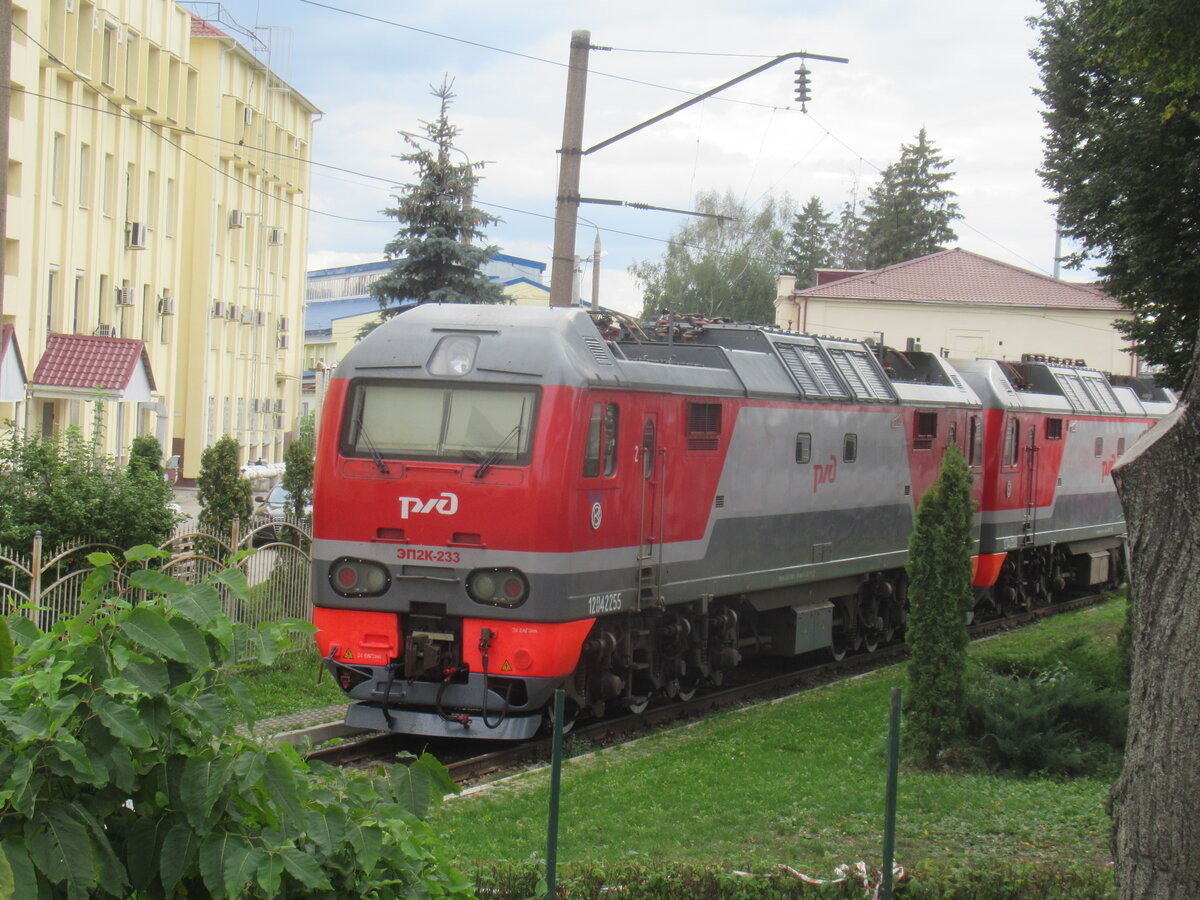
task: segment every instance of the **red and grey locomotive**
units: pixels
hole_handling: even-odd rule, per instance
[[[1124,527],[1108,470],[1120,450],[1168,406],[1170,397],[1113,386],[1098,372],[1062,365],[976,361],[957,368],[933,353],[887,351],[851,341],[717,323],[655,341],[577,309],[425,304],[399,315],[358,344],[339,366],[328,388],[319,432],[314,504],[314,622],[325,663],[351,700],[346,723],[385,731],[517,740],[536,732],[555,688],[566,688],[570,716],[620,707],[640,711],[653,695],[688,696],[703,683],[716,683],[747,654],[795,655],[815,650],[871,650],[902,635],[906,613],[906,557],[915,504],[933,481],[946,447],[957,442],[974,470],[980,532],[976,582],[981,604],[1002,607],[1040,602],[1057,589],[1115,578]]]

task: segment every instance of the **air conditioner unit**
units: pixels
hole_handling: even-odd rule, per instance
[[[264,326],[266,322],[266,313],[260,309],[255,312],[255,319],[254,324],[260,327]]]
[[[117,337],[116,329],[113,325],[101,324],[94,329],[93,334],[95,336],[110,337]]]
[[[255,321],[256,311],[252,309],[247,308],[242,310],[239,320],[241,324],[251,324]]]
[[[289,331],[289,324],[290,326],[289,318],[285,316],[278,317],[277,326],[277,330],[281,332],[285,332]]]
[[[244,211],[235,209],[230,211],[229,220],[229,228],[242,228],[244,225]]]
[[[243,116],[244,124],[248,126],[253,124],[254,116],[254,111],[251,107],[247,106],[243,108]]]
[[[226,318],[231,321],[240,321],[241,311],[239,306],[235,304],[229,304],[226,310]]]
[[[268,244],[277,246],[283,244],[283,230],[278,228],[270,228],[268,231]]]
[[[117,305],[120,306],[130,307],[135,305],[136,296],[134,287],[122,287],[117,290]]]
[[[137,222],[129,222],[127,225],[127,243],[126,245],[128,249],[145,249],[146,245],[147,231],[147,225]]]
[[[282,333],[277,336],[277,348],[281,350],[285,350],[289,348],[289,335],[285,333]]]
[[[224,318],[226,314],[226,304],[222,301],[213,301],[210,314],[212,318]]]
[[[164,296],[158,300],[158,309],[159,315],[166,316],[171,316],[176,314],[176,298],[168,296]]]

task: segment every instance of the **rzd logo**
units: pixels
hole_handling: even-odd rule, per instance
[[[424,500],[419,498],[402,496],[398,498],[401,509],[401,519],[409,519],[410,513],[417,514],[426,514],[432,512],[436,512],[443,515],[454,515],[458,508],[458,500],[457,495],[451,492],[443,492],[440,496]]]

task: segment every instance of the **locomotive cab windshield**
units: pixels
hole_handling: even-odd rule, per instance
[[[465,463],[473,463],[484,469],[496,464],[524,465],[529,463],[538,396],[537,388],[515,388],[457,383],[442,385],[419,382],[366,379],[356,381],[351,388],[341,450],[344,456]]]

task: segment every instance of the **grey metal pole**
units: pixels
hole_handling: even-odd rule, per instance
[[[547,897],[551,900],[555,897],[558,830],[563,734],[562,730],[565,702],[565,691],[561,688],[555,690],[554,703],[554,717],[551,780],[547,846]]]
[[[575,233],[578,211],[584,110],[590,37],[590,30],[575,30],[572,34],[560,162],[550,286],[550,306],[572,306],[571,295],[575,254]]]
[[[885,825],[880,900],[891,900],[892,896],[893,867],[895,840],[895,830],[900,732],[901,688],[892,688],[889,724],[888,751],[888,765],[885,808]]]
[[[593,310],[599,310],[600,282],[601,241],[599,232],[597,228],[595,236],[593,259],[592,286],[592,293],[591,302]]]

